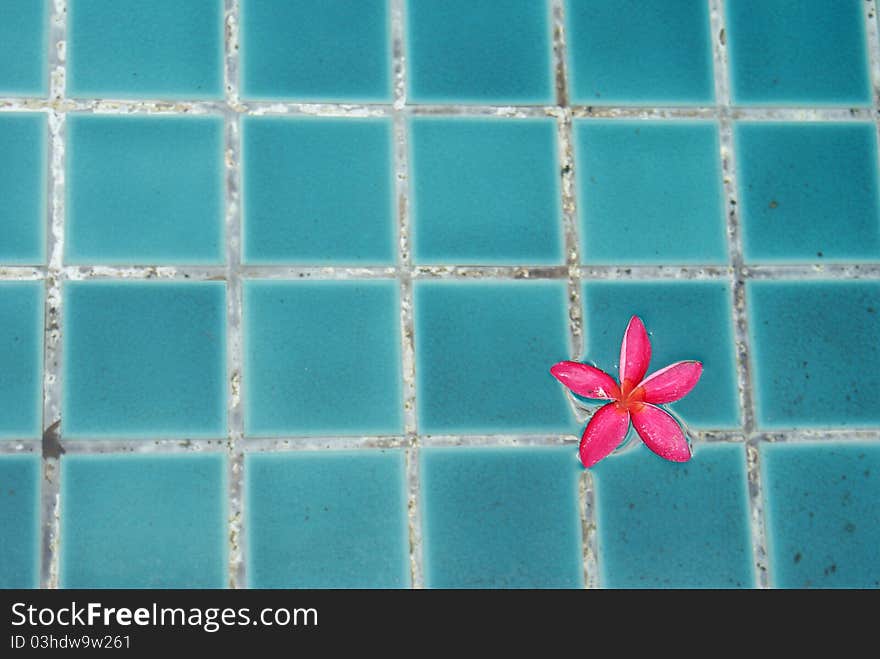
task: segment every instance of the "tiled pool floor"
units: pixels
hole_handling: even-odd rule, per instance
[[[0,587],[376,587],[380,588],[785,587],[880,587],[880,193],[877,182],[880,51],[875,0],[506,0],[188,0],[0,0]],[[674,406],[694,431],[694,458],[687,464],[665,463],[640,445],[584,471],[575,450],[586,414],[548,373],[557,360],[588,359],[614,373],[621,334],[631,314],[640,314],[651,333],[655,366],[682,359],[703,360],[705,375],[693,394]]]

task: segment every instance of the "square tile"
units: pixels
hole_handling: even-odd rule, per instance
[[[880,196],[878,192],[876,129],[874,123],[853,123],[844,124],[822,123],[745,123],[735,126],[739,192],[745,259],[754,262],[777,262],[796,261],[815,263],[817,259],[837,261],[880,260]]]
[[[420,466],[424,563],[426,587],[434,588],[583,588],[583,562],[580,515],[578,508],[578,479],[580,472],[574,447],[545,448],[426,448],[421,451]]]
[[[863,11],[864,3],[859,0],[835,0],[831,2],[804,2],[800,0],[733,0],[726,3],[728,41],[733,101],[743,104],[811,104],[866,105],[870,103],[870,97]]]
[[[227,518],[226,459],[222,454],[184,455],[66,455],[61,462],[60,585],[64,588],[223,588],[227,582]]]
[[[249,263],[348,264],[393,264],[396,260],[396,225],[393,177],[391,122],[385,119],[248,118],[243,119],[243,228],[244,260]]]
[[[566,288],[563,282],[521,282],[416,281],[414,294],[417,394],[419,430],[424,433],[437,434],[455,433],[572,432],[575,421],[566,401],[548,370],[554,363],[570,357],[567,323]]]
[[[319,7],[309,0],[240,0],[242,95],[251,98],[287,98],[316,101],[387,101],[391,94],[390,64],[391,60],[390,14],[387,0],[370,0],[322,2]]]
[[[64,288],[63,432],[68,437],[135,438],[226,437],[226,323],[225,284],[218,282],[185,283],[171,282],[96,281],[67,283]]]
[[[565,5],[566,15],[566,33],[572,94],[575,102],[587,104],[712,104],[714,100],[714,84],[710,30],[709,7],[705,0],[678,0],[673,3],[661,0],[567,0]]]
[[[244,417],[246,434],[256,436],[311,435],[367,435],[400,433],[402,429],[401,351],[398,281],[332,281],[308,282],[248,281],[244,283]]]
[[[0,535],[0,589],[21,588],[33,589],[39,587],[40,557],[40,457],[36,455],[2,455],[0,459],[0,527],[3,531]]]
[[[600,584],[607,588],[747,588],[754,587],[745,454],[743,444],[703,444],[696,445],[694,458],[688,463],[669,463],[656,456],[642,445],[600,462],[593,470],[596,499]]]
[[[493,264],[558,264],[563,262],[560,211],[560,196],[555,122],[551,119],[416,119],[411,122],[413,225],[414,258],[418,263]]]
[[[47,140],[48,130],[45,117],[42,113],[0,114],[0,196],[3,200],[0,210],[0,265],[37,265],[45,262],[45,241],[47,181]]]
[[[336,451],[248,454],[245,462],[249,576],[249,586],[256,588],[402,588],[410,585],[409,542],[405,461],[403,451]]]
[[[726,263],[728,258],[718,128],[715,122],[580,121],[575,126],[576,175],[578,182],[582,262],[598,264],[649,264]]]
[[[23,439],[41,437],[43,344],[43,319],[44,313],[43,282],[0,282],[0,440],[6,438]]]
[[[880,283],[865,281],[826,281],[792,282],[753,281],[747,283],[747,293],[754,395],[759,426],[766,428],[825,427],[830,426],[871,427],[880,425],[880,401],[875,394],[880,384]]]
[[[761,461],[771,578],[774,586],[784,588],[880,588],[880,526],[877,514],[877,503],[880,499],[880,448],[876,442],[827,442],[761,445]]]
[[[67,92],[72,97],[120,98],[203,99],[222,98],[224,94],[223,0],[151,0],[147,3],[137,0],[68,0]]]
[[[704,363],[703,375],[695,389],[682,400],[669,406],[683,417],[691,427],[717,429],[738,427],[740,423],[730,287],[725,283],[710,281],[695,282],[648,281],[644,282],[590,282],[584,285],[585,358],[616,377],[623,334],[631,315],[639,315],[649,331],[653,352],[648,374],[677,361],[695,359]]]
[[[3,0],[2,6],[3,20],[0,20],[0,96],[45,96],[48,91],[48,66],[47,61],[49,17],[49,0]]]
[[[406,4],[409,90],[414,102],[441,103],[457,102],[537,104],[553,102],[553,91],[549,18],[550,9],[545,0],[507,0],[502,3],[492,0],[408,0]]]
[[[105,264],[202,264],[223,262],[224,191],[223,120],[218,117],[175,117],[78,115],[68,119],[66,260],[70,263]]]

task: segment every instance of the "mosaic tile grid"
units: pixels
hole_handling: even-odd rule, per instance
[[[34,382],[34,413],[0,436],[0,519],[21,530],[0,563],[0,586],[343,587],[876,587],[875,444],[880,438],[877,404],[861,390],[878,342],[877,108],[880,62],[875,2],[851,2],[832,20],[811,4],[791,35],[779,25],[791,1],[690,0],[671,13],[660,4],[590,0],[469,4],[469,13],[421,0],[359,3],[354,40],[350,8],[328,11],[299,43],[288,38],[271,2],[206,0],[177,15],[174,2],[154,5],[150,32],[132,15],[99,39],[93,29],[126,3],[56,0],[45,5],[42,30],[28,29],[24,10],[14,47],[41,70],[0,69],[0,127],[32,171],[15,172],[16,210],[0,220],[0,315],[6,286],[44,294],[43,333],[4,324],[0,341]],[[700,395],[677,406],[693,425],[697,455],[690,465],[667,466],[640,447],[584,472],[574,458],[580,410],[539,367],[563,358],[595,358],[614,368],[613,345],[635,305],[654,333],[656,365],[689,349],[716,366]],[[90,520],[115,515],[131,548],[175,537],[175,526],[198,522],[201,531],[170,551],[136,551],[133,562],[102,555],[107,527]],[[121,182],[108,197],[87,177],[102,165]],[[278,68],[338,40],[349,45],[305,65]],[[806,77],[799,66],[832,53],[832,73]],[[347,542],[357,560],[344,570],[325,549]],[[0,408],[22,415],[22,407],[0,378]],[[162,126],[175,151],[169,159],[146,128]],[[307,146],[302,162],[273,146],[278,139]],[[626,67],[620,50],[650,61],[654,74]],[[355,515],[344,497],[348,489],[374,506]],[[804,202],[813,214],[806,233],[792,220]],[[461,224],[444,234],[443,221],[430,195]],[[138,509],[145,492],[162,491],[155,512]],[[108,492],[101,506],[82,484],[93,479]],[[849,377],[833,367],[857,359],[863,373]],[[184,55],[174,29],[196,29]],[[82,141],[90,124],[101,127],[101,140]],[[44,137],[21,138],[27,119]],[[294,348],[318,342],[328,357]],[[308,3],[294,2],[284,10],[301,17]],[[84,357],[101,344],[105,363]],[[145,41],[159,49],[153,60],[142,55]],[[18,324],[23,300],[6,308]],[[109,146],[115,125],[125,149]],[[124,57],[105,58],[129,40]],[[507,137],[531,126],[533,137]],[[341,531],[359,527],[359,542]],[[812,29],[818,15],[830,30]]]

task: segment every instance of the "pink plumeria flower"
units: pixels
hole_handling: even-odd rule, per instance
[[[690,445],[678,421],[658,405],[676,401],[687,395],[697,383],[703,371],[702,362],[690,360],[674,363],[645,378],[651,355],[651,345],[645,326],[639,317],[632,316],[622,340],[619,369],[620,386],[610,375],[591,365],[568,361],[559,362],[551,368],[551,374],[574,393],[585,398],[610,401],[595,412],[586,427],[579,446],[580,460],[585,467],[591,467],[607,456],[622,443],[628,432],[631,422],[643,442],[660,457],[675,462],[687,462],[692,456]]]

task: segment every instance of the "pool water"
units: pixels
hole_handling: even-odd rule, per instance
[[[641,0],[362,0],[356,3],[297,0],[0,0],[0,529],[0,587],[289,588],[880,587],[880,213],[877,106],[880,95],[880,41],[875,0]],[[548,373],[564,359],[588,360],[615,374],[622,332],[635,313],[651,332],[654,369],[680,359],[700,359],[706,370],[694,393],[672,406],[692,430],[695,457],[686,464],[665,463],[639,443],[585,471],[576,456],[587,412]]]

